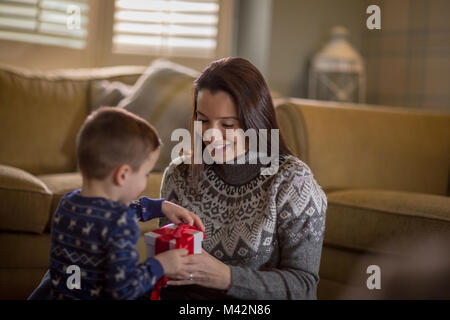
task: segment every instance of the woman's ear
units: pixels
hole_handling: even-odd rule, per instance
[[[115,169],[113,176],[113,180],[114,184],[120,186],[124,185],[126,180],[127,180],[128,176],[131,172],[131,168],[129,165],[125,164],[123,164]]]

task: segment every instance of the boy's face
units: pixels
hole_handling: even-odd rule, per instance
[[[145,190],[147,183],[147,179],[151,171],[155,165],[159,157],[160,152],[160,148],[155,149],[157,150],[152,151],[147,159],[143,162],[141,166],[138,170],[134,172],[131,170],[125,182],[122,186],[122,190],[123,192],[120,201],[128,205],[134,200]]]

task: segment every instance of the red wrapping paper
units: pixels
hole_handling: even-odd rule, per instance
[[[191,226],[187,224],[181,223],[176,227],[173,223],[145,234],[144,236],[147,247],[148,258],[152,253],[151,248],[153,251],[153,255],[172,249],[186,249],[190,255],[191,254],[201,253],[201,242],[205,236],[201,230],[195,226]],[[151,300],[160,300],[160,289],[167,284],[168,278],[164,276],[162,276],[155,285],[154,289],[152,292]],[[154,246],[152,248],[148,246]]]

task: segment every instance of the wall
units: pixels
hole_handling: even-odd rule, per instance
[[[450,9],[450,0],[274,0],[270,1],[240,0],[239,22],[237,55],[247,58],[260,68],[272,90],[277,91],[280,95],[307,98],[307,80],[310,58],[327,42],[330,28],[336,25],[343,25],[349,29],[351,43],[362,55],[366,62],[367,82],[367,90],[366,101],[371,104],[450,110],[450,20],[448,16]],[[366,25],[366,8],[371,4],[378,4],[381,9],[381,30],[367,30]]]
[[[446,0],[377,0],[369,3],[379,5],[381,10],[382,30],[374,32],[365,30],[363,35],[362,52],[366,59],[368,75],[368,103],[434,109],[450,110],[450,20],[448,16],[450,12],[450,1]]]
[[[362,0],[270,0],[239,0],[239,37],[237,54],[248,59],[260,69],[272,90],[284,96],[306,97],[307,91],[307,78],[310,58],[319,50],[328,39],[330,29],[336,25],[342,25],[348,28],[351,34],[351,40],[357,49],[360,49],[361,24],[365,22]]]
[[[337,24],[348,28],[351,36],[350,40],[356,49],[360,50],[360,40],[362,28],[365,24],[365,9],[361,0],[280,0],[275,0],[273,4],[272,21],[272,29],[269,58],[269,76],[268,81],[272,89],[278,91],[283,95],[299,97],[307,97],[307,80],[310,58],[328,41],[330,29]]]

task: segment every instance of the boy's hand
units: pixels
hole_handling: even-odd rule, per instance
[[[178,224],[183,222],[191,225],[195,224],[198,227],[203,231],[205,231],[205,228],[200,218],[194,213],[184,208],[169,201],[164,201],[162,204],[162,211],[167,218],[174,223]]]
[[[175,279],[185,279],[190,276],[187,270],[186,271],[186,267],[187,259],[183,259],[188,255],[188,251],[185,249],[173,249],[161,253],[154,256],[154,258],[158,260],[161,264],[164,270],[164,275],[170,278]]]

